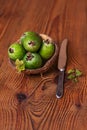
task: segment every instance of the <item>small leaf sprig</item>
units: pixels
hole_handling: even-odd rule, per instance
[[[19,60],[18,58],[15,62],[16,68],[18,71],[19,72],[23,71],[24,69],[25,71],[25,65],[23,61],[24,60]]]
[[[69,69],[67,73],[67,79],[71,80],[75,82],[78,82],[78,77],[82,76],[82,72],[78,69]]]

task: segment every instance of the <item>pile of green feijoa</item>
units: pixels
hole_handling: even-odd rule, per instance
[[[25,32],[20,38],[20,43],[18,42],[16,42],[10,45],[8,49],[8,54],[10,59],[14,61],[16,64],[17,66],[19,63],[19,65],[21,69],[23,64],[24,67],[22,68],[24,69],[36,69],[42,67],[44,62],[45,60],[45,62],[51,58],[54,53],[55,49],[55,47],[53,43],[48,40],[50,39],[48,39],[44,41],[40,35],[35,32],[31,32],[31,31],[29,32]],[[22,63],[21,65],[20,62],[21,63]]]

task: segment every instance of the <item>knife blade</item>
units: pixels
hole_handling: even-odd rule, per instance
[[[61,98],[63,96],[64,90],[64,74],[67,60],[67,47],[68,39],[64,39],[62,43],[61,44],[59,55],[58,60],[58,66],[57,66],[60,72],[59,71],[58,84],[56,92],[56,96],[57,98]]]

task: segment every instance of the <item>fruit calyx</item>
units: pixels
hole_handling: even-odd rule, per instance
[[[33,56],[34,57],[31,53],[27,53],[27,54],[26,60],[29,61],[27,60],[32,60]]]
[[[44,40],[45,43],[48,44],[50,43],[49,39]]]
[[[9,52],[12,53],[14,53],[14,49],[10,48],[9,47]]]
[[[28,44],[32,46],[36,45],[35,44],[35,42],[34,41],[30,41]]]
[[[23,32],[23,36],[26,36],[25,32],[24,34]]]

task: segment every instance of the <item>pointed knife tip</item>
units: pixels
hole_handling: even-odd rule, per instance
[[[65,38],[64,41],[67,42],[68,42],[68,38]]]
[[[62,43],[67,45],[68,44],[68,40],[69,39],[65,38]]]

